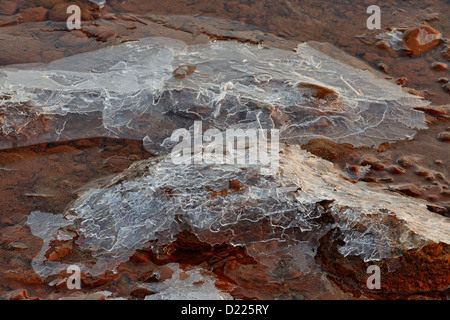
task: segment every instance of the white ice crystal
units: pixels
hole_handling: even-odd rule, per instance
[[[279,128],[283,140],[292,143],[304,143],[313,138],[325,138],[340,143],[346,142],[355,145],[375,145],[381,142],[413,138],[416,129],[426,128],[424,115],[413,107],[428,105],[426,101],[402,91],[400,87],[365,70],[356,69],[328,56],[305,43],[299,44],[296,52],[228,41],[187,46],[184,42],[165,38],[148,38],[65,58],[45,65],[26,65],[5,67],[0,70],[0,107],[5,113],[2,125],[3,134],[7,135],[15,130],[19,135],[15,145],[98,136],[107,136],[140,139],[147,137],[148,147],[156,153],[168,151],[162,143],[176,128],[189,128],[194,120],[201,120],[219,129],[235,126],[266,129]],[[30,123],[22,119],[28,115],[9,111],[20,104],[29,106],[31,114],[46,114],[65,119],[72,114],[84,116],[85,130],[71,126],[71,121],[58,121],[55,132],[35,133],[38,137],[20,139],[20,131],[8,124],[16,122]],[[12,143],[5,139],[0,147],[10,147]],[[96,129],[88,130],[89,124]]]

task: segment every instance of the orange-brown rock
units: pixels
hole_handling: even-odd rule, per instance
[[[396,174],[404,174],[405,172],[406,171],[399,166],[397,165],[390,165],[392,166],[388,166],[386,169],[389,173]]]
[[[363,157],[360,163],[363,166],[370,165],[371,168],[377,170],[381,170],[385,168],[385,164],[377,157],[369,154],[364,156]]]
[[[433,62],[431,66],[432,66],[433,70],[438,71],[445,71],[449,69],[448,65],[446,63],[440,62]]]
[[[413,166],[418,164],[419,163],[419,159],[417,157],[411,156],[402,156],[396,161],[405,168],[409,168]]]
[[[410,55],[414,56],[419,55],[432,49],[440,43],[441,39],[441,35],[438,31],[433,28],[429,26],[420,26],[422,27],[417,27],[406,30],[403,35],[403,40],[409,51]]]
[[[417,185],[406,183],[408,184],[399,185],[390,187],[391,189],[397,191],[406,195],[414,197],[418,197],[423,194],[424,190],[420,187],[416,186]]]
[[[450,132],[446,131],[439,133],[437,137],[438,139],[439,140],[445,142],[449,142],[450,140]]]
[[[42,7],[36,7],[32,8],[28,8],[20,11],[22,15],[22,21],[25,22],[33,22],[44,21],[46,18],[48,10],[46,8]]]
[[[447,44],[442,51],[442,54],[445,59],[450,60],[450,45],[448,44]]]
[[[70,14],[67,13],[68,4],[66,3],[59,3],[55,5],[49,10],[48,15],[48,19],[55,22],[66,22],[70,15]]]
[[[145,288],[139,287],[138,287],[134,289],[130,292],[130,295],[139,299],[143,299],[148,295],[152,294],[152,292]]]
[[[442,86],[442,88],[448,93],[450,93],[450,82],[447,83]]]
[[[351,158],[354,154],[354,147],[349,144],[339,144],[323,139],[310,139],[306,145],[301,146],[302,149],[310,152],[315,155],[320,157],[323,159],[330,161],[336,161]]]
[[[445,298],[447,289],[450,285],[450,245],[431,243],[421,249],[405,250],[400,257],[387,259],[377,262],[365,262],[357,256],[350,255],[345,257],[338,252],[340,242],[331,240],[336,236],[335,232],[331,231],[321,239],[316,258],[331,274],[331,279],[350,290],[356,286],[360,291],[373,298],[403,299],[421,292],[427,292],[426,297]],[[381,289],[376,290],[367,288],[367,280],[370,275],[366,272],[368,267],[374,264],[380,268],[381,280]]]
[[[15,13],[17,9],[18,3],[14,1],[4,1],[2,0],[0,3],[0,14],[11,15]]]
[[[4,299],[11,300],[29,300],[27,293],[27,291],[23,289],[18,289],[9,293],[3,297]]]

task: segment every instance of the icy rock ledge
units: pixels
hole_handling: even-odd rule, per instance
[[[431,241],[450,244],[450,219],[428,212],[425,201],[409,198],[378,189],[373,189],[364,184],[353,184],[341,178],[340,173],[331,163],[314,156],[302,150],[297,146],[283,148],[280,154],[280,163],[276,175],[261,175],[260,165],[223,165],[193,164],[175,165],[169,156],[137,162],[124,172],[101,185],[90,188],[71,204],[64,216],[33,211],[28,220],[33,234],[42,238],[44,243],[41,253],[32,261],[35,270],[42,278],[58,272],[68,267],[64,263],[45,261],[50,250],[48,244],[53,240],[74,242],[82,252],[89,252],[95,262],[80,261],[85,271],[97,276],[106,270],[113,270],[121,261],[127,261],[136,249],[147,247],[150,240],[158,240],[154,244],[155,249],[173,241],[176,234],[182,230],[189,230],[198,236],[200,240],[213,244],[226,242],[235,245],[247,245],[258,242],[271,240],[300,242],[307,252],[314,251],[320,238],[332,228],[339,229],[345,244],[338,249],[342,255],[356,255],[368,262],[398,257],[406,250],[421,247]]]
[[[305,143],[312,138],[324,138],[340,143],[350,143],[354,145],[376,145],[382,142],[413,138],[415,130],[427,128],[423,113],[415,111],[414,107],[426,106],[428,102],[405,92],[395,84],[375,76],[372,72],[355,68],[328,56],[305,43],[299,44],[296,52],[228,41],[188,46],[183,42],[166,38],[149,38],[131,42],[69,57],[44,65],[22,65],[0,68],[0,112],[4,114],[0,124],[0,131],[7,137],[0,142],[0,149],[13,146],[7,136],[18,135],[14,142],[18,146],[44,142],[102,136],[141,139],[145,137],[149,148],[156,153],[163,154],[168,151],[164,141],[176,128],[189,128],[196,119],[220,129],[238,126],[242,127],[270,129],[275,127],[280,129],[282,139],[291,143]],[[42,114],[55,117],[54,130],[40,132],[31,127],[38,116]],[[83,131],[72,122],[83,122]]]

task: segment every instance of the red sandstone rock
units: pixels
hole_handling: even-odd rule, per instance
[[[16,24],[20,22],[22,18],[22,15],[20,14],[14,14],[16,15],[8,16],[8,15],[6,16],[0,15],[0,27],[2,27],[11,25]]]
[[[384,143],[379,144],[378,149],[377,147],[377,152],[381,153],[386,151],[386,150],[390,149],[390,144],[386,142]]]
[[[46,18],[48,10],[46,8],[42,7],[37,7],[33,8],[28,8],[19,12],[22,14],[22,21],[25,22],[33,22],[44,21]]]
[[[450,45],[448,44],[447,44],[442,51],[442,54],[445,59],[450,60]]]
[[[398,78],[396,81],[397,84],[403,87],[406,86],[407,80],[407,78],[405,77],[400,77],[402,78]]]
[[[447,82],[449,83],[443,85],[442,88],[448,93],[450,93],[450,82]]]
[[[136,250],[136,251],[131,258],[130,256],[130,262],[139,263],[143,263],[147,264],[152,263],[151,257],[150,256],[147,252],[140,250]]]
[[[67,14],[68,3],[59,3],[52,7],[48,14],[48,19],[55,22],[66,22],[70,15],[71,14]]]
[[[0,229],[0,241],[5,242],[17,242],[23,239],[26,235],[26,230],[23,226],[19,225],[15,225],[13,226],[7,227]]]
[[[326,140],[322,139],[312,139],[306,144],[301,147],[303,149],[310,152],[315,155],[329,161],[335,161],[350,157],[354,154],[354,147],[349,144],[338,144],[331,141]]]
[[[106,298],[105,294],[104,294],[101,292],[96,292],[91,294],[87,294],[80,292],[75,292],[75,293],[69,296],[61,298],[60,300],[105,300]]]
[[[433,62],[432,65],[433,70],[438,71],[444,71],[448,70],[448,65],[442,62]]]
[[[83,29],[87,31],[90,36],[94,37],[99,41],[106,42],[109,38],[117,36],[117,34],[111,29],[105,26],[100,26],[94,27],[95,26],[90,26]]]
[[[39,41],[24,37],[7,36],[1,41],[0,50],[0,65],[35,62],[40,53]],[[10,54],[13,52],[15,54]]]
[[[4,1],[2,0],[0,3],[0,14],[10,15],[14,14],[17,9],[17,3],[13,1]]]
[[[70,249],[68,248],[59,248],[61,249],[57,249],[50,254],[48,258],[48,261],[58,261],[70,254]]]
[[[133,289],[130,293],[130,295],[139,299],[143,299],[148,295],[152,294],[152,292],[145,288],[138,287],[138,288]]]
[[[26,290],[22,289],[18,289],[13,291],[8,294],[7,295],[5,298],[11,300],[28,300],[28,298]]]
[[[392,165],[388,167],[387,166],[386,170],[391,173],[394,174],[404,174],[405,172],[406,171],[399,166],[397,165]]]
[[[160,266],[156,271],[159,275],[158,281],[160,281],[161,282],[171,278],[174,273],[174,271],[167,266]]]
[[[0,218],[0,223],[6,225],[12,225],[13,223],[13,221],[8,217],[4,217]]]
[[[438,139],[439,140],[445,142],[449,142],[450,140],[450,132],[445,131],[440,133],[439,133],[437,137]]]
[[[411,55],[414,56],[419,55],[432,49],[440,43],[441,39],[441,35],[438,31],[433,28],[429,26],[422,26],[409,29],[403,34],[403,40],[405,44],[409,50]]]
[[[4,277],[9,281],[15,281],[31,285],[36,285],[43,284],[42,280],[34,271],[30,270],[25,270],[20,269],[16,270],[9,270],[5,272],[4,273]]]
[[[419,159],[417,157],[411,156],[402,156],[396,161],[405,168],[409,168],[419,163]]]
[[[89,43],[89,38],[82,31],[78,30],[73,30],[70,32],[65,34],[61,37],[58,40],[58,42],[61,46],[66,47],[79,47],[85,45]]]
[[[364,166],[366,165],[370,165],[372,169],[379,170],[381,170],[385,168],[385,166],[383,162],[377,157],[371,154],[363,156],[363,157],[360,163],[360,164]]]
[[[361,259],[350,255],[344,258],[338,251],[338,244],[330,239],[336,235],[330,232],[320,240],[320,246],[315,259],[322,263],[325,269],[330,270],[332,274],[338,275],[338,277],[330,279],[350,290],[355,286],[361,288],[365,293],[374,298],[387,297],[390,299],[404,299],[408,297],[415,299],[417,298],[417,292],[436,292],[435,298],[441,299],[446,297],[445,291],[450,285],[450,263],[449,265],[450,246],[442,243],[437,244],[435,243],[427,244],[422,250],[410,250],[404,251],[402,256],[400,257],[375,263],[380,267],[382,278],[380,290],[367,290],[367,269],[369,265],[373,265],[374,262],[365,262]]]
[[[10,244],[11,248],[15,249],[16,250],[20,251],[28,249],[28,247],[22,242],[11,242]]]
[[[22,0],[20,1],[29,5],[27,6],[35,6],[33,7],[41,6],[46,8],[49,9],[56,5],[57,4],[63,2],[60,0]]]
[[[392,189],[412,197],[417,197],[423,194],[423,189],[413,184],[403,184],[405,185],[391,186]]]

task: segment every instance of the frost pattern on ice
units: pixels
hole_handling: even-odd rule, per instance
[[[412,109],[429,103],[402,91],[400,87],[365,70],[356,69],[328,56],[304,43],[298,45],[296,52],[228,41],[188,46],[180,41],[164,38],[148,38],[135,42],[131,42],[69,57],[44,65],[26,65],[2,68],[0,78],[0,109],[7,110],[15,105],[27,103],[34,106],[37,113],[64,116],[68,114],[91,114],[92,119],[101,117],[102,127],[98,129],[97,135],[139,139],[146,137],[149,148],[157,152],[168,151],[162,143],[176,128],[189,128],[194,120],[201,120],[219,129],[236,126],[267,129],[280,128],[282,139],[294,143],[304,143],[313,138],[325,138],[340,143],[346,142],[356,145],[375,145],[381,142],[413,138],[416,129],[426,129],[423,113]],[[94,133],[71,129],[69,123],[63,128],[60,122],[59,135],[41,137],[47,140],[84,138]],[[15,115],[11,122],[17,122],[22,115]],[[6,126],[2,133],[9,134],[10,127]]]
[[[142,284],[141,287],[143,287],[154,293],[145,297],[145,300],[232,300],[233,298],[230,294],[222,292],[215,287],[216,278],[214,274],[206,272],[204,269],[197,267],[184,271],[180,269],[178,263],[170,263],[165,266],[169,268],[174,272],[171,278],[161,282],[157,282]],[[184,280],[182,280],[181,273],[184,272]]]
[[[63,264],[57,261],[47,261],[45,254],[50,247],[50,243],[54,240],[60,240],[67,241],[73,238],[72,236],[63,230],[72,223],[61,216],[62,215],[57,215],[36,211],[30,214],[27,223],[30,225],[30,229],[33,235],[40,237],[43,241],[43,245],[40,252],[33,260],[33,267],[38,274],[45,277],[51,274],[55,274],[66,269],[71,264]],[[90,270],[83,266],[85,265],[80,265],[81,272],[87,272]],[[36,263],[37,260],[41,263]]]
[[[421,247],[428,241],[450,243],[450,219],[432,213],[427,210],[426,202],[370,188],[362,184],[353,184],[339,177],[340,172],[329,162],[313,156],[294,145],[281,150],[279,171],[273,176],[260,175],[260,165],[209,165],[204,163],[197,165],[174,165],[169,156],[146,160],[134,164],[128,169],[103,185],[89,189],[74,201],[66,213],[62,229],[69,229],[79,235],[75,242],[81,250],[89,251],[96,261],[89,272],[94,275],[113,269],[122,261],[127,261],[136,249],[147,247],[150,240],[158,240],[155,248],[174,241],[175,234],[188,228],[202,240],[214,244],[226,242],[235,245],[243,245],[270,240],[303,242],[312,249],[323,234],[332,229],[339,230],[345,243],[339,250],[344,255],[359,255],[366,261],[370,261],[399,256],[404,250]],[[33,262],[33,266],[38,274],[45,276],[49,275],[42,253]],[[321,218],[325,210],[330,210],[334,223],[323,223]],[[29,222],[32,226],[40,221],[32,216]],[[323,206],[323,201],[330,202],[328,209]],[[54,227],[45,237],[50,237]]]

